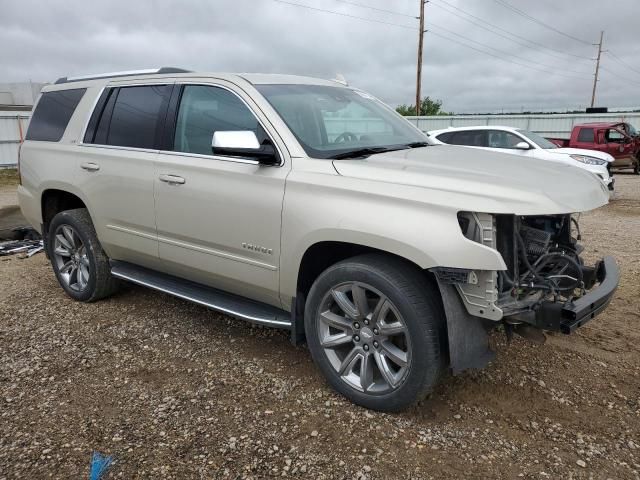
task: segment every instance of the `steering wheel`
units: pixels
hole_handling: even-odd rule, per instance
[[[344,132],[338,136],[334,141],[333,143],[334,143],[358,142],[358,138],[357,135],[351,132]]]

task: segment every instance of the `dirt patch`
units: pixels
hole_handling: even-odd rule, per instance
[[[259,478],[283,476],[306,478],[537,478],[633,479],[640,476],[640,211],[625,207],[640,201],[640,178],[631,175],[617,177],[617,197],[610,205],[582,216],[581,225],[589,259],[608,253],[617,257],[623,271],[620,287],[608,311],[571,336],[554,335],[541,347],[518,339],[509,344],[497,333],[493,338],[498,356],[486,370],[446,378],[429,399],[399,415],[369,412],[350,403],[328,388],[303,347],[293,347],[284,332],[255,327],[162,294],[131,286],[111,299],[89,305],[72,302],[58,286],[44,255],[0,260],[0,478],[86,478],[92,449],[114,455],[117,461],[106,478]]]
[[[16,168],[0,168],[0,186],[8,186],[17,185],[19,182],[19,176]]]

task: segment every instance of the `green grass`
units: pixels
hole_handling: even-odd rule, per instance
[[[0,169],[0,186],[5,186],[16,185],[19,183],[19,179],[17,169],[13,168],[4,169]]]

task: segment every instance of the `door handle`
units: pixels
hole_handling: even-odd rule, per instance
[[[97,164],[92,162],[85,162],[80,165],[82,169],[89,171],[98,171],[100,168],[101,167]]]
[[[158,176],[160,181],[174,185],[180,185],[185,183],[185,179],[179,176],[167,174],[162,174]]]

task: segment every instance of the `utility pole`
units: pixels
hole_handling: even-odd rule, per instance
[[[595,100],[596,94],[596,89],[598,80],[600,60],[601,58],[603,39],[603,31],[601,31],[600,40],[598,44],[593,44],[598,46],[598,52],[596,61],[596,65],[594,77],[593,90],[592,89],[591,107],[594,107]]]
[[[422,66],[423,49],[424,33],[425,33],[424,26],[424,7],[427,1],[428,0],[419,0],[420,5],[419,28],[418,55],[417,53],[417,68],[416,91],[416,115],[420,115],[421,97],[421,88]]]

